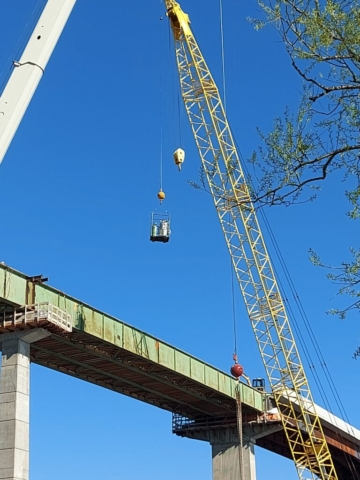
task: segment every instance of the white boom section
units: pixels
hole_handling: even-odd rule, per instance
[[[14,69],[0,98],[0,164],[3,159],[40,81],[50,57],[54,49],[72,10],[77,0],[48,0],[23,53],[19,61],[14,62]]]

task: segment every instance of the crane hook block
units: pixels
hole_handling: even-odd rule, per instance
[[[179,172],[181,169],[182,163],[184,162],[185,158],[185,152],[183,149],[179,148],[174,152],[174,159],[175,163],[178,167]]]

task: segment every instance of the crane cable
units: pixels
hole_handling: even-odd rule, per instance
[[[319,344],[317,339],[292,279],[274,234],[264,212],[261,212],[263,219],[284,273],[287,282],[300,315],[304,323],[309,337],[312,344],[326,380],[329,386],[342,419],[347,423],[346,429],[348,434],[355,435],[353,427],[351,425],[342,401],[327,365]],[[299,338],[306,358],[323,402],[329,412],[334,415],[332,407],[317,371],[313,363],[313,361],[300,327],[292,308],[290,302],[286,299],[287,306],[292,319],[292,323]],[[354,480],[360,480],[360,475],[356,471],[355,463],[350,456],[345,455],[345,460],[350,470],[353,474]],[[341,440],[344,438],[342,434],[338,432],[336,434],[338,439]],[[280,285],[283,292],[285,290],[280,281]],[[338,426],[335,418],[332,418],[336,426]]]
[[[223,94],[223,99],[224,109],[226,113],[226,87],[225,64],[224,36],[223,21],[223,9],[222,0],[219,0],[219,4],[220,16],[219,14],[220,22],[221,51],[222,74]],[[235,298],[234,281],[234,273],[231,255],[230,258],[231,282],[232,307],[233,323],[234,347],[234,351],[233,355],[234,359],[237,358],[237,343],[236,320]],[[231,219],[230,216],[230,211],[229,214],[229,224]]]
[[[237,378],[235,388],[236,410],[236,416],[238,435],[238,450],[239,472],[239,479],[243,480],[244,476],[243,449],[243,425],[242,414],[241,391],[240,381]],[[226,87],[225,64],[224,34],[223,21],[223,7],[222,0],[219,0],[220,20],[221,53],[222,73],[223,95],[223,102],[225,114],[227,109],[226,98]],[[230,258],[231,280],[232,309],[233,321],[234,349],[233,359],[237,362],[237,352],[236,317],[235,300],[234,277],[234,272],[231,255]]]
[[[231,280],[231,284],[232,304],[233,326],[234,344],[234,352],[233,357],[237,359],[237,332],[236,315],[235,300],[234,279],[234,274],[232,262],[232,260],[230,257]]]
[[[219,0],[219,7],[220,13],[219,17],[220,21],[220,27],[221,49],[221,55],[222,73],[223,95],[223,102],[225,113],[226,111],[226,88],[225,65],[225,59],[224,40],[223,17],[223,9],[222,0]],[[234,346],[234,351],[233,355],[234,359],[237,358],[236,319],[235,299],[234,282],[234,273],[231,255],[230,257],[231,283],[232,306],[233,324]],[[230,211],[229,213],[229,224],[230,222]]]
[[[225,67],[225,61],[224,40],[223,19],[223,9],[222,0],[219,0],[220,14],[220,26],[221,44],[221,48],[222,68],[222,72],[223,94],[223,102],[224,108],[225,114],[227,109],[226,106],[226,88]]]
[[[181,107],[181,98],[180,91],[178,87],[178,79],[175,75],[175,71],[177,71],[176,63],[174,63],[174,59],[172,53],[172,42],[173,38],[172,34],[171,25],[169,21],[168,26],[168,43],[169,63],[172,67],[171,68],[172,97],[173,113],[173,132],[174,144],[182,148],[182,128],[181,130],[183,109]],[[160,1],[163,2],[163,0]]]
[[[287,284],[304,325],[313,348],[317,357],[324,376],[340,413],[340,417],[347,423],[347,433],[354,435],[354,431],[351,425],[338,391],[332,377],[322,353],[321,349],[301,301],[288,269],[284,258],[273,231],[263,209],[261,207],[259,211],[279,262]],[[287,297],[286,292],[287,291],[277,271],[276,265],[274,265],[274,270],[280,286],[291,322],[297,335],[304,354],[321,398],[325,406],[330,413],[334,415],[333,409],[325,390],[321,379],[314,364],[312,356],[308,347],[307,342],[302,333],[302,329],[292,308],[291,303]],[[353,475],[354,480],[360,480],[360,475],[356,472],[356,468],[354,462],[350,456],[345,454],[345,460],[349,468]],[[235,143],[244,167],[245,172],[249,177],[249,174],[239,146],[234,138]],[[336,433],[339,439],[343,438],[342,433]]]
[[[354,434],[353,428],[351,427],[350,422],[331,374],[328,368],[315,334],[308,318],[290,274],[273,231],[263,209],[259,208],[260,215],[268,233],[276,255],[279,260],[280,266],[284,274],[286,282],[289,288],[314,350],[324,374],[325,379],[333,396],[342,418],[348,423],[351,431],[347,430],[349,434]],[[315,382],[317,386],[321,397],[328,410],[333,414],[333,411],[319,376],[317,372],[310,352],[307,346],[307,342],[302,333],[301,328],[294,313],[290,302],[286,294],[286,287],[282,284],[281,277],[277,271],[276,265],[274,265],[274,270],[279,284],[292,321],[292,324],[297,334]],[[251,177],[239,146],[234,136],[234,141],[247,177]]]
[[[162,37],[162,31],[161,26],[163,22],[162,21],[163,17],[161,15],[160,20],[160,30],[159,34],[160,38],[160,192],[164,191],[163,190],[163,157],[163,122],[162,113],[163,83],[163,59],[162,44],[163,46]]]
[[[287,284],[305,327],[308,336],[323,371],[323,374],[333,396],[340,413],[340,418],[347,422],[347,433],[355,435],[352,427],[331,374],[327,366],[320,347],[310,323],[297,291],[287,267],[274,233],[263,209],[259,208],[260,215],[267,231],[275,253],[278,259]],[[274,269],[287,309],[288,314],[299,341],[320,396],[325,406],[330,413],[334,415],[333,409],[324,388],[323,383],[317,371],[310,351],[307,344],[308,343],[302,332],[302,329],[293,310],[291,303],[286,295],[287,289],[284,285],[278,272],[275,264]],[[349,468],[353,475],[354,480],[360,480],[360,475],[356,472],[356,468],[354,462],[350,456],[345,454],[345,460]],[[239,146],[234,136],[234,141],[247,177],[251,177]],[[343,434],[337,433],[338,439],[343,438]]]

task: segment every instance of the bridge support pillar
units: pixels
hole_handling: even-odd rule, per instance
[[[224,431],[210,432],[216,434],[211,435],[212,457],[212,462],[213,480],[256,480],[255,458],[254,447],[254,442],[250,439],[243,442],[242,451],[242,468],[240,471],[240,447],[238,439],[234,434],[233,429],[225,429]],[[240,475],[242,469],[242,477]]]
[[[221,428],[209,428],[209,425],[200,421],[180,422],[176,419],[173,423],[173,433],[191,439],[205,441],[211,444],[212,452],[212,476],[213,480],[256,480],[255,455],[255,447],[257,440],[268,435],[281,431],[282,427],[279,421],[271,423],[243,423],[243,443],[242,448],[239,444],[239,437],[237,428],[234,426],[224,426]],[[241,462],[242,468],[239,467]]]
[[[237,428],[233,427],[223,427],[225,428],[208,430],[202,429],[195,429],[179,430],[174,432],[188,438],[205,441],[210,443],[212,450],[212,476],[213,480],[256,480],[255,457],[254,449],[255,441],[252,437],[244,437],[242,447],[239,444],[239,438]],[[240,476],[240,460],[239,449],[242,448],[242,478]]]
[[[20,331],[0,335],[0,348],[2,352],[2,360],[0,376],[0,480],[29,480],[29,404],[30,382],[30,344],[51,334],[43,329]]]

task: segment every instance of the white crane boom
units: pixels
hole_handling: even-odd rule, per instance
[[[14,61],[14,69],[8,81],[0,98],[0,164],[3,159],[32,98],[43,74],[48,61],[55,47],[72,10],[77,0],[48,0],[21,57],[19,61]]]

